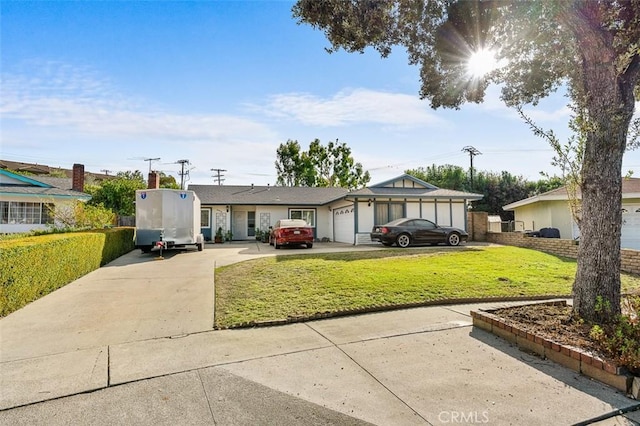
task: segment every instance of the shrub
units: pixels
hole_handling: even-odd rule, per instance
[[[640,374],[640,323],[638,320],[638,308],[640,305],[640,298],[633,296],[627,299],[629,308],[627,314],[620,316],[612,324],[598,325],[594,325],[591,330],[590,337],[598,342],[604,353],[620,365],[628,368],[633,374]]]
[[[94,270],[134,248],[132,228],[118,228],[114,229],[61,234],[53,234],[0,241],[0,318]]]
[[[116,217],[115,213],[101,204],[95,205],[91,205],[75,199],[74,201],[66,203],[59,203],[50,213],[54,220],[53,228],[65,230],[99,229],[105,227],[109,227],[113,225]]]

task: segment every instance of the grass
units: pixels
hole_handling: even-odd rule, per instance
[[[533,250],[514,247],[486,247],[481,248],[443,249],[434,248],[403,250],[393,249],[377,251],[320,254],[290,255],[262,258],[222,267],[216,270],[216,326],[223,328],[291,318],[306,318],[317,314],[362,309],[378,306],[411,304],[442,299],[558,295],[570,295],[576,269],[576,260],[563,258]],[[622,274],[623,292],[640,288],[640,277]]]

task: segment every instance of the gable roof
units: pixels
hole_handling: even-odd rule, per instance
[[[478,194],[446,189],[442,189],[417,178],[407,174],[404,174],[392,179],[353,192],[349,195],[369,197],[394,197],[417,198],[432,198],[455,199],[478,200],[483,198],[483,194]]]
[[[504,210],[513,210],[517,208],[543,201],[564,201],[570,199],[565,185],[561,187],[535,196],[534,196],[511,203],[503,207]],[[640,178],[622,178],[622,199],[636,198],[640,198]],[[578,198],[582,197],[579,190],[577,193]]]
[[[36,196],[42,198],[69,198],[84,199],[88,200],[92,197],[85,193],[71,190],[73,180],[66,178],[54,178],[38,176],[37,178],[29,176],[25,176],[8,171],[0,168],[0,176],[2,180],[0,183],[0,195],[9,195]]]
[[[202,204],[255,205],[323,205],[343,197],[349,193],[348,189],[342,188],[296,187],[272,186],[236,186],[214,185],[189,185],[188,189],[196,193]]]
[[[439,188],[413,176],[409,175],[405,173],[395,178],[370,186],[369,188],[411,188],[436,189]]]

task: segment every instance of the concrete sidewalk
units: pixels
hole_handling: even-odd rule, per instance
[[[276,327],[212,331],[213,299],[211,270],[223,251],[210,249],[200,252],[177,253],[160,262],[133,253],[0,320],[0,408],[0,424],[366,424],[395,425],[464,423],[547,425],[573,424],[634,406],[636,402],[606,386],[550,362],[525,353],[494,336],[471,326],[470,310],[493,305],[462,305],[421,308],[324,320]],[[598,424],[632,424],[640,418],[637,412],[613,418]],[[260,256],[249,249],[229,246],[224,249],[245,251],[245,256]]]

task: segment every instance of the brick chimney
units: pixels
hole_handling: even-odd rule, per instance
[[[154,171],[153,171],[149,173],[148,178],[148,189],[159,189],[160,185],[160,177],[158,173]]]
[[[74,164],[72,171],[72,190],[79,192],[84,192],[84,183],[85,179],[84,172],[84,165],[80,164]]]

